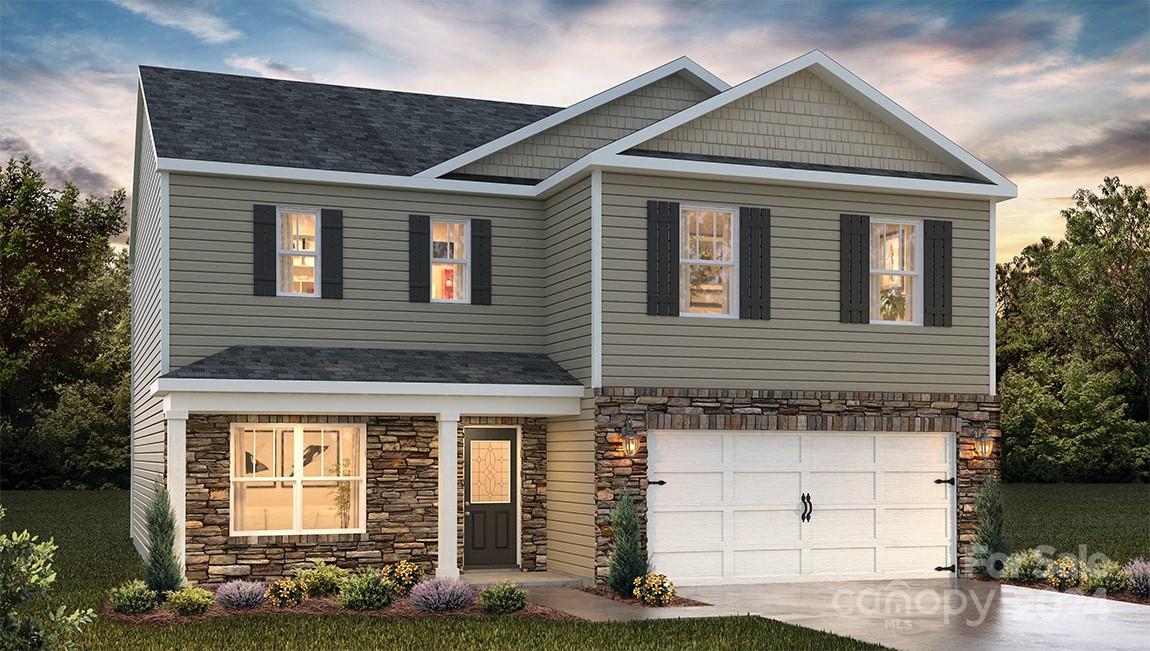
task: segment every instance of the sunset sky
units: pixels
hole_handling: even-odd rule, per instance
[[[734,85],[817,47],[1020,185],[1020,198],[999,205],[997,258],[1005,260],[1042,235],[1061,237],[1060,210],[1078,187],[1096,187],[1105,175],[1119,175],[1127,184],[1150,182],[1150,4],[1147,0],[1071,2],[712,2],[529,1],[525,2],[392,2],[141,0],[65,2],[0,0],[0,155],[31,155],[52,181],[71,179],[85,192],[102,193],[131,185],[136,66],[143,64],[565,106],[684,54]]]

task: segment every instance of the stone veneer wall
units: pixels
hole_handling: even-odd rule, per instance
[[[958,555],[961,575],[970,576],[973,567],[972,546],[977,521],[974,512],[974,493],[986,476],[999,477],[1000,442],[999,420],[1000,406],[997,396],[981,394],[797,391],[734,389],[683,389],[631,387],[606,387],[596,392],[596,576],[601,583],[606,576],[611,542],[610,511],[620,490],[626,487],[635,499],[642,518],[646,518],[647,465],[647,429],[830,431],[957,432]],[[622,452],[620,430],[628,421],[642,439],[637,456],[628,459]],[[974,452],[974,439],[984,431],[995,439],[994,454],[988,459],[978,459]]]
[[[287,575],[291,569],[321,560],[349,568],[408,560],[421,564],[425,572],[433,574],[437,549],[437,421],[430,417],[211,415],[192,414],[187,420],[187,576],[192,583],[213,584],[236,578],[273,579]],[[230,424],[251,423],[367,423],[367,533],[354,534],[230,537]],[[471,425],[522,425],[520,498],[522,502],[522,570],[546,570],[546,419],[466,418],[460,422],[459,528],[462,542],[462,450],[463,428]]]

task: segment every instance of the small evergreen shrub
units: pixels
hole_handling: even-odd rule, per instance
[[[397,563],[385,566],[383,569],[384,576],[395,586],[399,594],[403,595],[407,595],[411,590],[422,578],[422,569],[415,563],[405,560]]]
[[[1057,590],[1062,591],[1080,586],[1087,574],[1087,566],[1081,561],[1071,556],[1065,556],[1057,559],[1047,567],[1046,582]]]
[[[1003,567],[1003,579],[1028,584],[1039,583],[1046,579],[1047,567],[1052,561],[1045,557],[1037,548],[1031,548],[1014,553],[1007,557]]]
[[[449,578],[437,578],[429,581],[425,581],[418,584],[411,590],[409,597],[410,602],[419,609],[428,612],[441,612],[458,610],[469,607],[474,603],[476,598],[475,591],[471,586],[457,579]]]
[[[987,477],[974,496],[975,510],[978,520],[974,548],[975,566],[982,575],[996,578],[1002,575],[1003,561],[1007,556],[1009,549],[1005,537],[1004,516],[999,483],[993,477]]]
[[[673,602],[676,592],[673,582],[665,575],[659,573],[651,572],[635,579],[633,583],[633,596],[645,604],[655,606],[667,606]]]
[[[380,570],[373,568],[366,568],[351,575],[342,583],[339,598],[340,604],[345,608],[356,610],[379,610],[389,607],[395,601],[397,594],[397,588]]]
[[[1115,594],[1129,591],[1132,586],[1132,574],[1115,561],[1109,560],[1092,569],[1088,569],[1082,585],[1084,591],[1093,593],[1101,591],[1107,594]]]
[[[179,590],[183,584],[183,572],[175,552],[175,522],[168,493],[162,484],[157,483],[145,514],[149,553],[147,559],[144,580],[148,587],[162,596],[169,592]]]
[[[610,520],[613,532],[613,545],[609,561],[609,572],[606,583],[618,594],[624,596],[631,596],[635,579],[646,575],[649,568],[641,547],[640,521],[633,500],[628,492],[624,491],[610,513]]]
[[[113,611],[128,614],[136,614],[150,612],[156,607],[158,600],[158,594],[147,586],[144,581],[137,579],[128,581],[113,588],[109,593],[109,605]]]
[[[309,597],[324,597],[336,595],[340,593],[342,583],[348,579],[351,573],[345,569],[319,561],[312,568],[298,568],[293,571],[293,577],[307,589]]]
[[[196,587],[186,587],[180,590],[168,594],[165,603],[166,607],[174,613],[183,616],[189,616],[203,614],[211,608],[214,602],[214,595],[207,590]]]
[[[1136,595],[1143,598],[1150,598],[1150,561],[1142,559],[1136,559],[1127,563],[1123,568],[1129,573],[1131,580],[1131,592]]]
[[[215,597],[216,601],[221,607],[231,610],[241,610],[254,608],[266,602],[265,592],[267,587],[264,583],[238,580],[223,584],[216,592]]]
[[[291,578],[283,578],[272,583],[266,589],[265,596],[268,602],[274,606],[281,608],[287,608],[297,606],[303,603],[308,597],[307,589],[299,582]]]
[[[485,612],[493,614],[502,614],[520,611],[527,607],[527,598],[526,591],[510,580],[504,580],[483,591],[480,596],[480,607]]]

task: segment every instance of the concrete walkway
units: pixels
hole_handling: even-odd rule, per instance
[[[1069,649],[1146,650],[1150,641],[1150,606],[987,582],[951,579],[831,582],[680,588],[680,595],[712,604],[717,611],[757,615],[905,650],[1004,650],[1015,651]]]
[[[524,586],[531,602],[548,607],[591,621],[601,622],[614,621],[618,622],[661,619],[716,617],[745,614],[734,609],[711,606],[685,607],[647,608],[632,605],[567,587],[545,587]]]

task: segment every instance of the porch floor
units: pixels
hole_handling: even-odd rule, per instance
[[[524,572],[514,568],[502,569],[465,570],[460,575],[461,580],[477,588],[485,588],[504,580],[510,579],[524,588],[541,587],[566,587],[590,584],[590,580],[556,571],[550,570],[541,572],[535,571]]]

